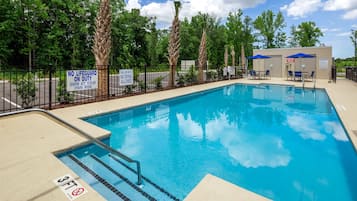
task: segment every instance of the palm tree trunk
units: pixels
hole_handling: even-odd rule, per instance
[[[98,71],[98,84],[97,97],[105,97],[109,95],[108,92],[108,71],[109,59],[111,48],[111,15],[110,0],[101,0],[99,9],[99,13],[97,14],[96,23],[96,28],[94,38],[94,42],[92,50],[95,57],[95,61],[96,67]]]
[[[203,83],[204,82],[203,75],[203,70],[206,66],[207,62],[207,51],[206,47],[207,43],[206,36],[206,31],[204,28],[202,35],[199,50],[199,66],[198,79],[199,83]]]
[[[168,50],[169,58],[168,58],[170,66],[169,81],[169,87],[174,87],[175,83],[175,75],[177,63],[179,57],[180,41],[180,23],[178,18],[179,10],[179,9],[181,5],[180,1],[174,1],[175,9],[175,15],[174,19],[172,23],[172,29],[170,35],[169,45]]]

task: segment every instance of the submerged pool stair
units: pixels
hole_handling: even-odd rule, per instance
[[[109,200],[125,200],[123,201],[133,200],[137,201],[146,200],[154,201],[159,200],[173,200],[178,201],[179,199],[146,177],[143,176],[143,185],[138,185],[135,183],[137,174],[135,170],[123,161],[110,154],[104,154],[99,157],[93,154],[90,154],[79,158],[73,154],[69,154],[61,159],[68,165],[97,191],[106,192],[102,196]]]
[[[42,109],[32,108],[34,109],[30,109],[0,114],[0,117],[14,115],[24,113],[41,113],[51,118],[57,122],[75,131],[82,136],[89,140],[88,142],[97,146],[106,151],[104,155],[102,153],[100,158],[92,154],[79,154],[83,157],[78,157],[73,153],[67,152],[67,155],[62,155],[61,160],[66,164],[84,180],[95,189],[100,192],[102,196],[109,200],[122,200],[126,201],[135,200],[135,201],[148,200],[152,201],[159,200],[180,200],[147,178],[142,176],[140,162],[136,160],[134,160],[109,146],[78,128],[58,117]],[[135,170],[116,157],[120,158],[128,163],[135,165],[136,169]],[[141,180],[144,179],[145,183]]]

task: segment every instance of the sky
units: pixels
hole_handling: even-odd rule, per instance
[[[343,58],[352,57],[354,54],[353,46],[350,37],[352,29],[357,30],[357,0],[181,0],[182,6],[180,13],[180,20],[185,17],[190,18],[198,14],[198,12],[207,13],[221,19],[221,23],[225,23],[227,17],[229,12],[234,12],[239,9],[243,9],[243,14],[249,16],[254,20],[264,11],[270,9],[275,13],[282,12],[286,23],[286,32],[289,37],[290,34],[290,27],[293,25],[298,26],[301,22],[312,21],[316,23],[317,27],[323,32],[324,36],[320,38],[320,42],[326,46],[332,46],[333,53],[333,57],[338,58]],[[125,0],[127,9],[137,8],[141,10],[141,14],[150,17],[156,16],[157,20],[157,24],[158,28],[168,28],[171,24],[174,14],[174,8],[172,0]]]

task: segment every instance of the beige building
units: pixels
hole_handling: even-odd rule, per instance
[[[264,59],[255,59],[253,62],[253,69],[259,71],[264,71],[269,69],[272,77],[287,77],[289,71],[300,71],[305,72],[306,76],[311,75],[311,71],[315,71],[315,77],[318,79],[331,79],[331,71],[333,63],[332,58],[332,47],[305,47],[303,48],[284,48],[262,49],[257,49],[253,50],[253,55],[261,54],[262,55],[269,56],[272,58]],[[309,54],[315,56],[314,58],[301,58],[291,59],[286,57],[298,53],[302,53]]]

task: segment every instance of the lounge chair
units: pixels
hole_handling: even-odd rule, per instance
[[[314,80],[315,72],[315,71],[311,71],[311,74],[306,78],[311,79],[312,82]]]
[[[270,72],[270,70],[266,70],[264,76],[265,79],[268,79],[268,76],[270,80],[271,79]]]
[[[294,76],[293,77],[293,73],[290,69],[288,72],[288,78],[287,76],[288,81],[290,77],[290,80],[292,80]]]
[[[257,77],[256,71],[255,70],[251,70],[249,71],[250,79],[256,79]]]
[[[302,78],[302,72],[300,71],[295,71],[294,74],[294,80],[295,82],[298,78],[301,82]]]

